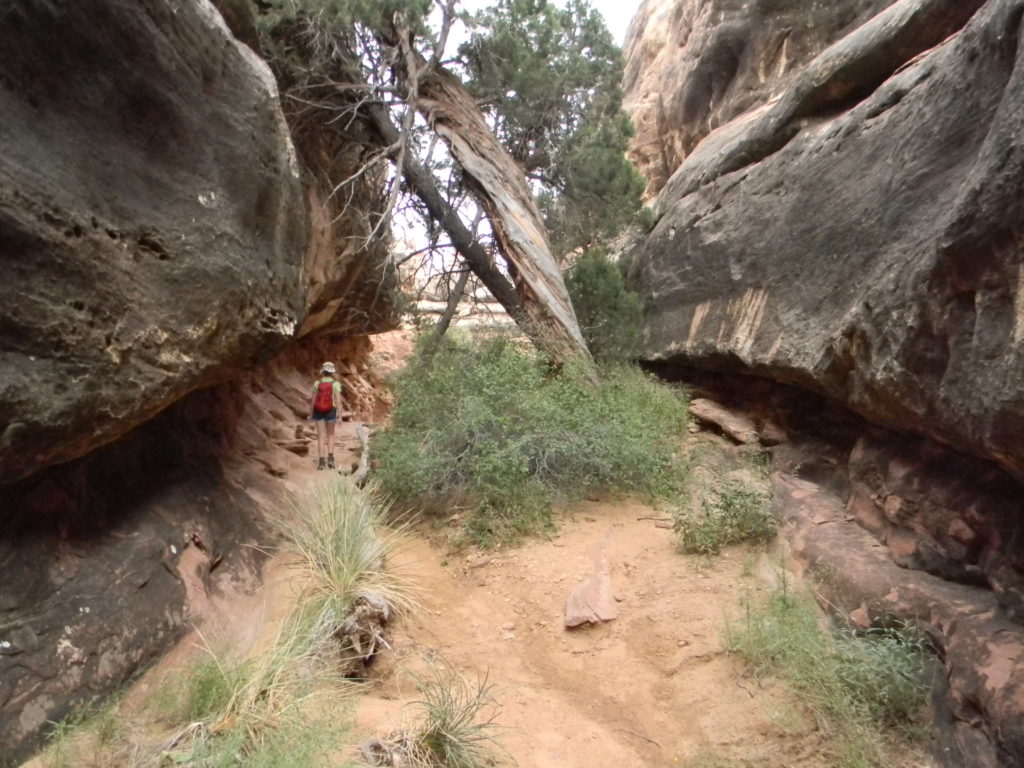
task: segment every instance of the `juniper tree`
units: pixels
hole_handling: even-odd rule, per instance
[[[597,243],[618,231],[638,210],[643,183],[624,155],[631,128],[621,108],[621,57],[599,15],[583,0],[571,0],[565,9],[541,0],[503,0],[476,15],[461,14],[473,33],[454,59],[443,60],[444,44],[458,9],[456,0],[432,0],[440,11],[441,27],[432,30],[427,23],[431,0],[256,0],[262,15],[266,51],[287,97],[300,105],[296,112],[347,126],[360,121],[377,140],[366,167],[386,157],[399,169],[388,196],[388,212],[409,192],[430,233],[441,233],[517,322],[556,358],[583,346],[557,267],[546,265],[548,246],[543,232],[511,231],[537,214],[531,190],[536,193],[556,256]],[[471,216],[470,197],[488,214],[493,238],[479,237],[466,225]],[[442,134],[449,153],[439,152],[433,133]]]

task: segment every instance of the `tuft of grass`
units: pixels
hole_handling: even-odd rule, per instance
[[[456,510],[467,510],[467,531],[479,544],[494,544],[551,526],[551,503],[598,491],[636,492],[656,497],[668,497],[682,490],[686,466],[679,458],[680,438],[688,421],[685,400],[678,392],[631,365],[611,364],[603,367],[596,386],[571,363],[554,373],[536,352],[506,337],[475,341],[457,335],[445,338],[431,356],[416,355],[395,383],[396,404],[389,426],[376,438],[377,478],[381,491],[405,507],[446,516]]]
[[[709,555],[718,555],[724,546],[741,542],[766,543],[776,536],[776,522],[770,511],[771,497],[769,491],[750,486],[731,478],[712,491],[702,500],[698,509],[676,508],[673,512],[673,527],[680,551]]]
[[[319,607],[323,624],[319,630],[327,636],[334,633],[358,597],[370,596],[382,599],[398,614],[411,612],[419,602],[416,586],[393,567],[385,568],[399,548],[405,527],[388,527],[389,508],[378,493],[360,490],[349,478],[340,477],[323,485],[310,495],[293,499],[289,516],[274,521],[284,534],[289,546],[301,559],[301,565],[310,578],[304,601]]]
[[[81,764],[89,760],[87,753],[92,753],[93,763],[98,752],[116,741],[121,736],[122,726],[118,713],[119,693],[103,701],[97,699],[58,721],[50,723],[52,727],[46,738],[47,746],[43,762],[49,768],[64,768],[68,766]]]
[[[483,768],[508,762],[508,758],[495,739],[495,714],[490,685],[486,678],[470,682],[447,664],[435,664],[425,676],[415,677],[422,697],[409,705],[415,712],[410,726],[390,735],[379,747],[390,755],[394,764],[408,765],[412,768]]]
[[[252,768],[326,768],[338,764],[335,755],[339,742],[345,733],[331,717],[294,719],[262,734],[260,739],[254,741],[242,728],[217,735],[199,729],[186,749],[164,753],[164,765],[184,765],[199,768],[233,768],[242,765]]]
[[[923,709],[931,683],[932,667],[927,645],[919,631],[909,624],[899,623],[861,633],[822,621],[812,597],[791,593],[784,581],[761,607],[748,604],[744,622],[727,627],[728,649],[739,656],[754,675],[776,675],[787,681],[799,694],[836,745],[836,765],[845,768],[866,768],[892,765],[885,746],[893,729],[905,736],[919,734]]]
[[[304,703],[314,695],[346,696],[353,686],[338,675],[336,634],[360,596],[385,601],[392,612],[410,611],[415,603],[415,586],[385,566],[398,547],[400,531],[385,528],[386,507],[341,476],[307,496],[293,499],[289,515],[275,520],[304,572],[306,586],[267,648],[253,658],[241,660],[217,654],[208,646],[209,659],[188,676],[178,714],[190,723],[165,747],[172,759],[203,766],[236,765],[240,759],[247,765],[321,765],[313,757],[298,759],[309,744],[303,725],[306,721]],[[285,762],[275,762],[275,755],[287,755]]]

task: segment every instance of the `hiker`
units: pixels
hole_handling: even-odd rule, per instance
[[[333,363],[326,362],[322,365],[320,378],[314,382],[310,404],[311,418],[316,424],[318,440],[318,470],[335,467],[334,447],[335,443],[335,426],[341,407],[341,384],[334,376],[336,370]]]

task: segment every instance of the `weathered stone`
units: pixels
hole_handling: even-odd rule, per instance
[[[920,433],[1001,463],[1019,479],[1024,477],[1024,316],[1022,286],[1024,242],[1024,56],[1018,48],[1024,2],[1017,0],[961,3],[902,0],[834,44],[778,85],[778,98],[714,131],[694,146],[657,202],[662,218],[635,255],[631,274],[649,303],[647,359],[698,367],[759,374],[827,394],[877,423]],[[848,3],[835,3],[835,13],[850,13]]]
[[[261,456],[274,474],[288,473],[287,455],[269,453],[274,441],[297,446],[308,407],[308,384],[323,359],[354,362],[370,351],[368,340],[336,337],[381,328],[389,317],[390,272],[378,268],[383,243],[368,239],[380,178],[365,178],[344,204],[326,194],[362,161],[359,143],[326,153],[316,131],[304,133],[296,155],[270,70],[249,48],[236,42],[208,0],[48,3],[13,0],[0,13],[0,145],[0,274],[7,292],[0,313],[0,590],[0,765],[8,765],[39,744],[48,723],[117,688],[165,649],[204,606],[207,590],[242,567],[251,583],[259,504],[226,483],[220,461],[233,444],[242,455]],[[377,401],[359,370],[347,368],[345,404],[369,412]],[[256,44],[244,0],[222,0],[237,30]],[[260,472],[246,474],[247,493],[274,501],[281,488]],[[290,359],[252,370],[287,344]],[[347,140],[334,126],[329,145],[336,149]],[[245,405],[259,413],[238,422]]]
[[[565,628],[573,628],[585,624],[596,624],[613,620],[619,615],[611,584],[611,570],[608,549],[611,533],[610,529],[601,540],[592,546],[590,553],[594,570],[583,582],[572,589],[566,600],[564,619]]]
[[[0,529],[0,562],[4,563],[0,591],[0,654],[0,767],[15,764],[34,748],[51,723],[119,688],[166,649],[205,609],[207,593],[222,579],[252,579],[260,556],[256,546],[258,531],[251,498],[225,484],[216,457],[215,425],[229,432],[227,392],[215,390],[198,393],[169,409],[131,435],[84,458],[42,471],[23,481],[3,487],[5,520]]]
[[[79,456],[120,436],[186,393],[225,378],[291,338],[304,313],[301,261],[306,223],[298,166],[270,71],[249,48],[236,42],[208,0],[113,2],[99,0],[54,4],[13,0],[0,16],[0,43],[5,59],[0,85],[0,274],[7,296],[0,309],[0,482],[17,479],[43,466]]]
[[[933,692],[933,756],[943,768],[961,768],[968,765],[1005,768],[1020,765],[1024,750],[1024,714],[1019,701],[1019,692],[1024,689],[1024,627],[1007,619],[989,590],[952,583],[931,575],[898,567],[871,535],[846,520],[842,500],[812,483],[780,474],[774,475],[776,512],[796,560],[818,576],[818,588],[833,606],[846,611],[859,624],[897,617],[920,622],[940,651],[944,669]]]
[[[894,2],[890,0],[848,0],[830,3],[783,0],[769,3],[743,0],[644,0],[632,23],[626,42],[625,105],[638,128],[631,155],[649,181],[648,192],[657,193],[683,160],[708,133],[770,98],[786,80],[831,44]]]
[[[735,412],[713,401],[703,398],[694,398],[689,405],[689,412],[702,422],[715,425],[736,442],[744,445],[758,442],[759,436],[754,422],[743,414]]]

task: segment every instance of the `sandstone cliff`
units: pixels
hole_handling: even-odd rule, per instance
[[[624,75],[625,105],[638,129],[631,157],[649,181],[648,193],[657,193],[680,163],[708,133],[773,96],[780,84],[828,46],[891,4],[894,0],[849,0],[840,3],[791,0],[769,3],[746,0],[719,0],[709,3],[696,0],[644,0],[632,22],[625,45],[626,67]]]
[[[630,39],[629,97],[641,126],[638,151],[657,196],[658,223],[634,253],[630,273],[649,302],[647,360],[662,366],[748,374],[827,396],[875,425],[928,438],[849,439],[840,453],[850,472],[842,493],[849,512],[885,543],[896,562],[995,593],[1008,642],[1020,643],[1024,575],[1017,544],[1024,529],[1019,481],[1024,480],[1024,307],[1024,141],[1024,53],[1020,51],[1022,0],[903,0],[893,3],[813,3],[803,16],[796,3],[648,1]],[[962,729],[946,745],[945,765],[1011,765],[1024,758],[1022,720],[1015,675],[962,686],[954,672],[1004,656],[1007,649],[957,643],[939,618],[936,633],[946,645],[951,691],[942,706]],[[670,55],[657,47],[671,40],[682,46]],[[653,83],[677,83],[658,96]]]
[[[238,378],[277,353],[272,371],[329,354],[351,372],[355,392],[361,346],[322,340],[362,334],[389,323],[389,273],[382,268],[383,244],[369,239],[367,213],[381,193],[372,177],[353,189],[345,212],[328,194],[359,162],[358,136],[344,154],[324,154],[314,132],[296,149],[270,68],[247,46],[237,41],[210,0],[91,0],[57,4],[15,0],[0,11],[0,115],[0,273],[6,293],[0,309],[0,588],[0,765],[26,755],[51,722],[121,684],[176,637],[190,619],[189,599],[218,584],[255,584],[259,559],[248,546],[260,538],[251,482],[233,486],[220,461],[240,441],[294,444],[304,405],[276,403],[254,379],[257,408],[267,408],[273,429],[257,430],[258,417],[239,422],[248,397]],[[246,3],[232,2],[229,17],[242,36],[253,30]]]

